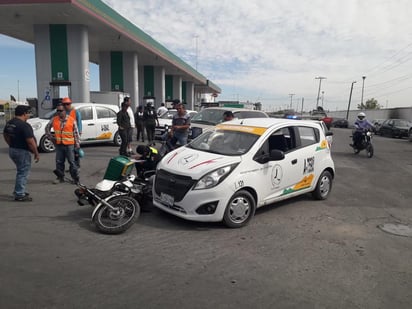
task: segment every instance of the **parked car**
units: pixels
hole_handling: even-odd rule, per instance
[[[371,123],[373,124],[375,128],[375,132],[378,132],[379,129],[382,124],[386,119],[373,119]]]
[[[319,123],[312,121],[267,118],[239,119],[219,124],[215,128],[205,132],[190,143],[167,154],[157,167],[153,192],[153,204],[164,211],[188,220],[208,222],[217,222],[222,221],[229,227],[235,228],[243,226],[249,222],[254,215],[256,208],[311,192],[315,199],[324,200],[330,194],[335,171],[330,149],[323,130]]]
[[[163,114],[161,115],[163,116],[158,117],[159,122],[159,126],[156,126],[155,131],[155,138],[161,138],[161,137],[165,132],[167,128],[171,127],[172,123],[173,116],[178,113],[176,109],[169,109],[168,111]],[[186,112],[191,116],[189,117],[193,117],[193,115],[197,114],[197,111],[191,110],[186,110]]]
[[[82,127],[81,144],[85,144],[103,142],[111,142],[118,146],[121,144],[121,139],[118,130],[118,126],[116,122],[116,115],[119,110],[118,106],[114,105],[94,103],[73,103],[72,106],[80,111],[82,119]],[[55,108],[42,117],[31,118],[27,121],[33,128],[35,138],[39,149],[44,152],[52,152],[55,150],[55,146],[51,140],[45,135],[45,128],[49,121],[55,114]]]
[[[409,132],[412,125],[409,121],[402,119],[388,119],[383,122],[378,131],[378,134],[384,136],[396,137],[400,138],[405,137],[409,137]]]
[[[191,118],[191,129],[192,135],[188,138],[194,138],[209,129],[211,129],[218,124],[223,123],[223,113],[226,111],[231,111],[234,115],[234,119],[259,118],[270,118],[264,111],[239,108],[217,107],[210,107],[202,110]]]
[[[334,118],[331,124],[332,127],[341,128],[348,128],[348,120],[347,120],[344,118]]]

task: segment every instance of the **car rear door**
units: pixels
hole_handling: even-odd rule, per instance
[[[117,115],[115,111],[109,107],[103,106],[95,106],[95,116],[96,114],[95,123],[95,139],[104,141],[108,141],[113,140],[115,134],[118,128],[117,121]]]

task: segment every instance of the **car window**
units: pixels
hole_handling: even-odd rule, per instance
[[[300,140],[300,146],[303,147],[318,143],[320,138],[319,131],[314,128],[310,127],[298,126],[296,129],[298,135]]]
[[[82,121],[85,120],[91,120],[93,119],[93,115],[92,106],[89,106],[85,107],[80,107],[79,109],[81,116]]]
[[[115,118],[116,116],[116,114],[112,109],[104,107],[96,106],[97,117],[98,119],[109,118]]]

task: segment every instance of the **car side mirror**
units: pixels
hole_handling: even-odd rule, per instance
[[[332,136],[335,134],[333,132],[329,131],[325,133],[325,136]]]
[[[270,152],[269,160],[272,161],[279,161],[284,159],[285,157],[284,152],[280,150],[276,149],[272,149]]]

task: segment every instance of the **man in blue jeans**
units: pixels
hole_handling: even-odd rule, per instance
[[[30,118],[31,112],[30,106],[20,105],[15,108],[15,117],[9,121],[7,123],[4,129],[4,138],[9,147],[9,156],[16,166],[17,171],[14,192],[15,201],[32,201],[32,199],[26,191],[26,187],[27,181],[31,167],[31,154],[33,154],[35,162],[39,162],[39,154],[34,136],[32,127],[26,121]]]

